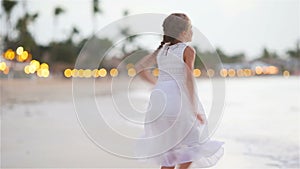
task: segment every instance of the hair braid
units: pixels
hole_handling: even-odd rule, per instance
[[[154,54],[156,56],[161,48],[165,45],[163,44],[170,42],[166,40],[168,39],[167,38],[166,35],[163,35],[163,39],[160,44],[158,48],[153,52],[153,56]]]

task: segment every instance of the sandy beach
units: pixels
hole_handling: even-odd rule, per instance
[[[116,156],[103,150],[93,143],[82,129],[78,121],[73,101],[71,79],[49,79],[32,80],[24,79],[1,79],[1,168],[159,168],[159,166],[141,164],[135,160]],[[213,138],[217,140],[225,141],[225,154],[218,164],[211,168],[230,169],[255,168],[300,168],[300,158],[299,154],[300,130],[300,82],[299,77],[258,77],[256,78],[232,78],[226,79],[226,98],[222,121]],[[102,79],[95,82],[95,95],[91,96],[83,90],[78,92],[81,99],[89,104],[88,100],[93,97],[102,107],[105,112],[109,112],[112,105],[108,100],[110,96],[111,81]],[[212,95],[210,79],[199,79],[197,82],[199,95],[206,110],[210,110]],[[136,105],[145,105],[149,96],[149,87],[142,82],[135,82],[131,90],[134,97],[140,98]],[[134,129],[115,120],[114,126],[121,131],[129,135],[135,135],[140,129]],[[106,137],[107,133],[98,131],[103,140],[126,150],[126,145],[122,145],[118,140],[111,140]],[[121,92],[128,87],[118,82],[115,88]],[[108,119],[113,124],[113,119]],[[90,111],[87,106],[86,111]]]

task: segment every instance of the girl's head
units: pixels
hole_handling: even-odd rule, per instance
[[[193,33],[192,31],[192,27],[190,19],[183,13],[173,13],[167,17],[164,21],[162,27],[163,25],[164,36],[163,34],[163,39],[159,47],[155,50],[153,54],[156,55],[157,55],[158,52],[162,47],[165,43],[169,43],[174,44],[178,42],[190,42],[192,38]]]
[[[192,37],[191,22],[189,18],[183,13],[173,13],[167,17],[164,21],[162,27],[163,25],[163,28],[164,34],[162,43],[166,43],[170,42],[172,44],[178,42],[178,41],[183,42],[187,42],[191,41]]]

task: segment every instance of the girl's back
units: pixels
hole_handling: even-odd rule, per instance
[[[180,42],[170,46],[169,43],[165,44],[160,51],[157,56],[157,62],[159,71],[158,84],[159,82],[172,81],[178,83],[183,82],[185,79],[186,74],[185,73],[185,64],[183,60],[183,55],[184,51],[187,46],[185,43]]]

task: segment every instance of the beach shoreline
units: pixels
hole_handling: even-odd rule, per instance
[[[1,80],[1,168],[68,168],[72,167],[86,168],[90,167],[97,168],[155,168],[159,166],[139,164],[136,160],[116,156],[100,148],[89,139],[80,124],[73,101],[72,92],[72,79],[41,79],[37,80],[19,79],[11,80]],[[299,77],[277,78],[260,78],[226,79],[226,98],[222,121],[213,138],[225,142],[225,154],[218,164],[211,168],[295,168],[299,167],[299,137],[295,137],[299,131],[300,108],[299,104],[300,96],[296,91],[300,91]],[[96,81],[95,85],[97,86],[95,98],[103,106],[103,110],[108,111],[112,109],[107,101],[110,97],[111,81]],[[211,110],[212,89],[210,79],[198,79],[198,92],[207,111]],[[97,130],[100,136],[112,145],[121,146],[122,142],[105,138],[107,131]],[[130,134],[135,132],[126,125],[121,125],[117,120],[113,125],[118,129],[123,130]],[[81,101],[88,101],[90,97],[84,90],[78,92]],[[114,83],[121,92],[129,87],[123,84],[121,80]],[[136,94],[141,89],[150,86],[143,86],[144,82],[133,82],[137,87]],[[147,100],[149,89],[146,93],[137,97],[142,99]],[[89,102],[86,102],[84,111],[89,112]],[[83,85],[91,81],[82,81]]]

